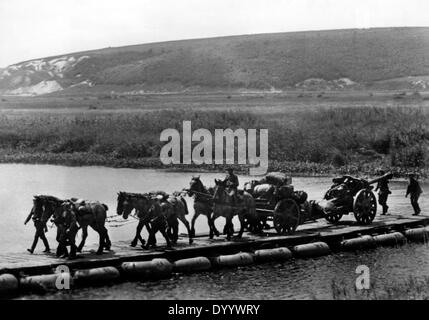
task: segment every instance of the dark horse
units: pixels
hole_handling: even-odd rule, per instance
[[[187,204],[185,199],[178,193],[174,193],[171,195],[165,193],[161,193],[156,196],[161,197],[160,205],[163,212],[167,219],[168,226],[167,233],[173,244],[177,243],[178,238],[179,220],[184,224],[188,232],[189,244],[193,244],[193,236],[190,227],[189,223],[186,218],[189,213]]]
[[[139,220],[136,230],[136,234],[130,246],[136,246],[139,239],[143,248],[148,248],[156,245],[156,239],[155,235],[159,230],[167,241],[167,246],[170,246],[170,240],[167,234],[167,220],[163,212],[159,201],[154,198],[152,194],[139,194],[135,193],[119,192],[117,200],[117,214],[122,216],[126,220],[134,209]],[[147,244],[140,234],[144,226],[147,228],[149,235]]]
[[[84,201],[78,202],[76,198],[63,202],[62,206],[66,217],[71,214],[75,216],[78,224],[78,228],[72,228],[68,237],[71,243],[75,243],[75,237],[80,227],[82,230],[82,238],[76,252],[81,252],[85,244],[86,239],[88,235],[88,225],[99,234],[99,246],[96,254],[100,255],[103,253],[103,249],[110,250],[111,242],[105,224],[107,216],[108,206],[97,201],[93,202],[88,202]]]
[[[62,204],[65,201],[54,196],[44,195],[34,196],[32,212],[27,219],[28,220],[31,216],[36,217],[42,217],[37,220],[36,233],[34,241],[33,246],[37,243],[38,238],[44,239],[44,233],[42,237],[41,234],[45,230],[47,221],[52,218],[54,222],[57,227],[57,234],[56,239],[59,244],[58,245],[56,253],[57,256],[68,256],[68,253],[65,241],[63,240],[64,230],[65,230],[63,222],[61,218],[62,214]]]
[[[207,189],[203,184],[199,176],[197,177],[192,177],[190,184],[190,188],[186,190],[190,197],[194,196],[194,214],[191,223],[191,232],[194,237],[195,235],[195,223],[197,218],[202,214],[207,217],[208,224],[210,232],[210,239],[212,239],[214,235],[219,236],[220,234],[216,228],[212,220],[213,206],[213,195],[214,191],[213,188]]]
[[[232,220],[235,215],[238,215],[240,222],[240,230],[238,236],[236,237],[241,238],[244,231],[245,223],[245,217],[256,217],[255,201],[252,195],[245,191],[238,197],[237,201],[234,201],[233,196],[231,196],[225,182],[220,180],[215,179],[215,184],[216,184],[213,197],[213,207],[212,226],[217,217],[221,216],[225,217],[226,221],[224,230],[227,236],[227,240],[230,240],[234,232]]]

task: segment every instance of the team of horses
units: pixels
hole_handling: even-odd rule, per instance
[[[130,245],[135,248],[139,242],[144,249],[156,246],[156,233],[161,233],[165,240],[168,248],[174,245],[178,242],[179,220],[183,223],[188,232],[189,244],[192,244],[195,236],[195,221],[201,215],[206,216],[209,228],[209,237],[221,236],[214,223],[218,217],[224,217],[226,222],[223,231],[229,241],[234,234],[233,217],[237,215],[241,226],[237,237],[241,237],[245,227],[244,218],[256,215],[255,201],[253,196],[246,190],[240,191],[237,197],[232,196],[226,182],[215,179],[215,186],[206,188],[198,176],[191,179],[189,188],[170,194],[161,191],[157,192],[142,193],[118,192],[117,197],[117,203],[116,214],[127,220],[133,213],[138,220],[135,235]],[[47,247],[47,240],[44,234],[48,221],[52,221],[57,227],[57,245],[56,256],[74,258],[77,252],[82,252],[88,233],[89,226],[99,234],[98,255],[111,249],[111,243],[106,226],[108,206],[97,201],[85,201],[77,199],[60,199],[56,197],[40,195],[34,197],[30,215],[38,218],[34,220],[36,230],[33,248],[41,238]],[[184,194],[194,198],[194,214],[190,224],[185,216],[189,213]],[[82,236],[80,243],[76,246],[76,235],[81,228]],[[148,237],[145,241],[141,234],[145,227],[148,233]]]

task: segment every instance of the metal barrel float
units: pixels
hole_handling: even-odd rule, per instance
[[[291,258],[292,258],[293,254],[292,253],[288,248],[284,247],[278,247],[280,248],[266,249],[262,249],[255,251],[254,256],[256,262],[262,262],[281,261],[287,260]]]
[[[216,266],[221,267],[233,267],[249,265],[254,263],[254,259],[252,255],[252,254],[245,252],[241,252],[236,254],[230,255],[221,255],[215,258],[214,261]]]
[[[30,276],[24,277],[20,279],[20,287],[23,291],[36,292],[41,292],[62,289],[67,282],[68,289],[72,285],[73,281],[69,273],[64,272],[62,273],[49,274]]]
[[[13,296],[18,293],[19,286],[19,282],[17,278],[14,275],[10,274],[3,274],[1,275],[0,276],[0,297],[9,297]]]
[[[210,260],[206,257],[194,257],[196,258],[191,258],[178,260],[173,263],[173,271],[176,272],[186,273],[190,272],[203,271],[211,269],[211,264]]]
[[[407,240],[403,234],[399,232],[394,232],[392,233],[377,235],[373,237],[376,244],[380,246],[395,246],[403,244],[407,242]]]
[[[79,286],[98,285],[107,284],[115,281],[120,278],[120,274],[118,270],[114,267],[99,267],[101,268],[96,268],[83,270],[79,270],[74,273],[73,279],[75,284]]]
[[[148,279],[154,279],[163,278],[171,276],[173,269],[173,265],[166,259],[162,258],[158,258],[150,261],[134,262],[126,262],[122,263],[121,268],[124,275],[128,277]]]
[[[369,235],[366,235],[355,238],[347,239],[348,240],[343,240],[340,245],[342,249],[347,251],[348,250],[367,249],[374,248],[376,245],[375,241],[373,237]]]
[[[429,241],[429,228],[427,227],[423,227],[419,228],[409,229],[404,232],[406,237],[409,241],[416,242],[425,242],[425,243]]]
[[[326,255],[330,253],[331,251],[327,243],[323,242],[313,242],[315,243],[310,243],[306,244],[298,245],[293,248],[293,251],[300,257],[316,257]]]

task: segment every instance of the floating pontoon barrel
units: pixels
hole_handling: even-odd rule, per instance
[[[154,279],[168,277],[172,274],[173,266],[167,259],[160,258],[158,259],[153,259],[152,261],[134,262],[126,262],[122,263],[121,268],[124,274],[129,277],[135,277],[149,279]]]
[[[359,237],[345,240],[341,242],[341,249],[346,250],[366,249],[375,247],[375,242],[372,236],[366,235]]]
[[[211,267],[211,263],[209,259],[205,257],[194,257],[196,258],[183,259],[175,261],[173,265],[173,270],[176,272],[191,272],[209,270]]]
[[[263,249],[255,251],[255,260],[258,262],[281,261],[286,260],[292,258],[292,253],[288,248],[284,247],[278,247],[280,248],[268,249]]]
[[[12,296],[17,293],[19,285],[18,279],[13,275],[11,274],[4,274],[0,275],[0,297],[7,297]]]
[[[422,228],[409,229],[405,231],[405,235],[406,237],[409,241],[420,242],[428,242],[429,240],[429,231],[428,227],[420,227]]]
[[[313,242],[315,243],[311,243],[299,245],[295,246],[293,250],[298,256],[303,257],[315,257],[329,254],[330,253],[330,249],[328,245],[326,243],[322,242]]]
[[[70,289],[73,281],[69,273],[64,272],[64,273],[49,274],[43,275],[31,276],[25,277],[20,279],[20,286],[23,291],[46,291],[53,290]]]
[[[222,255],[215,258],[215,262],[217,266],[224,267],[232,267],[248,265],[253,264],[254,260],[252,255],[248,253],[244,252],[242,252],[232,255]]]
[[[393,246],[400,245],[406,243],[407,240],[403,234],[399,232],[393,232],[393,233],[378,235],[373,237],[375,241],[376,244],[382,246]]]
[[[102,267],[100,268],[96,268],[76,271],[73,278],[75,283],[80,286],[94,285],[98,285],[107,284],[119,279],[120,275],[119,271],[114,267]]]

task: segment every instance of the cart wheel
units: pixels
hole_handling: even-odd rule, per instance
[[[372,191],[366,189],[362,189],[356,194],[353,204],[353,210],[355,218],[358,223],[367,225],[371,223],[374,219],[376,214],[377,206],[376,198]]]
[[[290,199],[285,199],[278,202],[275,207],[273,215],[273,221],[274,227],[278,234],[290,234],[294,232],[298,226],[300,221],[300,208],[294,200]]]

